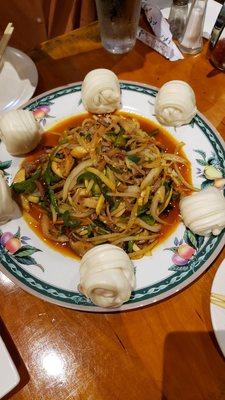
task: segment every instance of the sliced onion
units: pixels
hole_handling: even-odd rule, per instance
[[[130,185],[132,186],[128,186],[126,190],[126,193],[138,193],[139,191],[139,186],[137,185]]]
[[[159,234],[147,235],[140,235],[142,234],[134,236],[129,236],[113,241],[112,244],[117,245],[120,243],[128,241],[136,241],[145,240],[147,241],[152,240],[150,241],[154,240],[160,236]]]
[[[131,211],[130,218],[128,222],[126,231],[131,228],[135,221],[137,216],[138,206],[138,202],[136,201]]]
[[[106,194],[110,196],[121,197],[135,197],[135,199],[138,195],[138,192],[134,193],[136,192],[132,193],[131,191],[131,193],[127,192],[111,192]]]
[[[143,190],[146,186],[151,185],[154,180],[155,179],[159,176],[162,170],[162,167],[155,167],[157,168],[153,168],[143,180],[141,184],[141,190]]]
[[[140,218],[137,218],[136,220],[140,226],[152,232],[159,232],[161,229],[161,225],[159,224],[150,225],[145,222]]]
[[[152,217],[158,222],[162,224],[168,224],[160,218],[158,216],[158,205],[164,201],[165,193],[165,187],[163,186],[161,186],[156,192],[152,200],[150,208],[150,212]]]
[[[163,157],[164,160],[176,162],[184,164],[187,164],[188,162],[187,160],[179,156],[174,154],[170,154],[166,153]]]
[[[192,185],[187,182],[182,175],[179,169],[179,168],[176,163],[174,163],[174,167],[177,174],[180,180],[184,186],[185,186],[189,189],[193,191],[198,191],[201,189],[196,188]]]
[[[146,246],[142,249],[128,254],[131,259],[138,259],[145,255],[149,255],[146,253],[149,253],[155,246],[158,242],[158,240],[156,240],[151,243],[151,244]]]
[[[91,158],[80,163],[72,170],[67,178],[63,187],[63,201],[65,201],[67,197],[69,191],[76,183],[77,178],[84,169],[92,165],[93,164],[93,160],[92,162]]]
[[[90,216],[93,212],[93,210],[89,210],[86,212],[79,212],[81,213],[72,212],[72,216],[76,218],[84,218]]]

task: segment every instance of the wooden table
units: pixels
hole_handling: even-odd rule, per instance
[[[210,288],[216,271],[225,255],[224,249],[210,268],[195,282],[177,295],[152,306],[134,311],[114,314],[93,314],[65,309],[40,300],[24,292],[0,273],[0,289],[1,331],[5,339],[11,344],[12,354],[21,374],[21,385],[9,397],[15,400],[195,400],[225,400],[225,366],[224,359],[215,339],[210,320],[209,303]],[[113,70],[120,79],[132,80],[158,86],[171,79],[181,79],[190,83],[196,94],[198,108],[225,138],[225,75],[212,67],[206,58],[206,44],[201,54],[194,56],[188,56],[182,61],[170,62],[143,44],[138,41],[133,51],[125,55],[114,56],[108,53],[100,46],[98,28],[95,24],[83,30],[75,32],[42,45],[42,51],[33,52],[39,74],[39,82],[37,94],[61,85],[82,80],[88,71],[95,68],[104,67]]]

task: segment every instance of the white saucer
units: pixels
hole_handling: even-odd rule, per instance
[[[211,303],[210,304],[210,308],[211,318],[213,329],[219,345],[224,356],[225,356],[225,309],[222,308]],[[225,295],[225,259],[221,264],[217,271],[212,284],[211,293],[213,293]]]
[[[0,335],[0,399],[10,392],[11,390],[17,386],[20,380],[20,378],[17,370],[13,362],[3,341]]]
[[[36,88],[38,80],[38,73],[35,65],[31,59],[26,54],[19,50],[12,47],[7,47],[4,56],[4,63],[2,68],[0,71],[0,115],[7,111],[11,109],[16,109],[20,107],[29,100],[32,96]]]

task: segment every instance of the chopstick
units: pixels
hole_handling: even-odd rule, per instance
[[[9,41],[12,35],[14,28],[11,22],[7,24],[7,26],[0,41],[0,59],[1,59]]]
[[[212,303],[222,308],[225,308],[225,295],[218,294],[214,293],[212,293],[210,298],[211,302]]]

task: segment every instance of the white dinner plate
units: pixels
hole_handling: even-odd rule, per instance
[[[20,378],[17,370],[5,345],[0,335],[0,399],[7,394],[19,384]]]
[[[12,47],[7,47],[4,56],[4,63],[2,68],[0,71],[0,115],[7,111],[11,109],[16,109],[20,107],[28,101],[32,96],[36,88],[38,80],[38,73],[35,65],[31,59],[26,54],[19,50]]]
[[[0,243],[0,261],[2,265],[1,269],[11,279],[26,290],[41,298],[57,304],[75,309],[90,311],[104,312],[107,310],[95,306],[77,291],[79,280],[79,262],[54,250],[39,238],[29,227],[23,218],[13,220],[2,226],[0,236],[9,231],[11,236],[15,236],[17,244],[19,243],[19,250],[13,254]],[[153,250],[152,256],[146,256],[134,262],[136,269],[136,287],[129,301],[121,306],[120,310],[134,309],[163,299],[176,293],[195,280],[211,264],[223,246],[225,237],[224,232],[219,235],[206,239],[193,234],[181,222],[172,234]],[[222,141],[219,135],[209,122],[198,112],[191,123],[176,129],[172,128],[167,129],[173,136],[186,144],[184,150],[192,165],[192,177],[194,185],[204,188],[212,183],[204,178],[203,171],[206,165],[214,165],[224,172],[225,168],[225,153]],[[84,108],[81,101],[81,83],[76,83],[62,87],[54,89],[31,100],[25,108],[32,110],[42,125],[46,128],[66,117],[84,112]],[[149,118],[157,123],[154,113],[154,103],[157,89],[148,85],[132,82],[120,81],[122,110],[135,113]],[[17,171],[21,162],[20,158],[10,156],[1,144],[0,151],[1,168],[7,173],[10,182]],[[178,255],[178,249],[182,244],[191,251],[192,257],[181,264]],[[40,264],[44,269],[44,273],[38,266]]]
[[[218,306],[212,303],[210,303],[210,308],[211,318],[213,329],[219,345],[224,356],[225,356],[225,309]],[[215,275],[211,289],[211,293],[213,293],[220,294],[225,296],[225,260],[224,260],[219,267]]]

